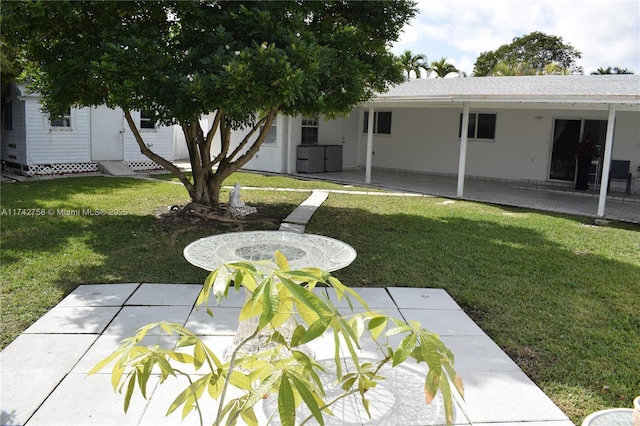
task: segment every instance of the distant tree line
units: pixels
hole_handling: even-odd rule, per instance
[[[583,68],[577,65],[576,61],[582,57],[582,53],[570,44],[563,42],[561,37],[545,34],[537,31],[521,37],[515,37],[511,43],[505,44],[492,51],[481,52],[474,65],[473,76],[514,76],[537,75],[560,75],[583,74]],[[460,71],[444,57],[437,61],[428,62],[425,54],[414,54],[407,49],[403,54],[398,56],[398,61],[408,81],[413,74],[417,78],[421,78],[421,70],[426,71],[428,77],[432,73],[441,78],[457,72],[458,76],[467,76]],[[592,75],[609,74],[634,74],[626,68],[610,67],[597,69]]]

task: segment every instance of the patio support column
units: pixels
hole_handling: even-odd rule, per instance
[[[287,130],[287,145],[286,143],[287,149],[286,161],[287,163],[286,168],[287,174],[293,174],[292,155],[293,151],[292,140],[292,126],[293,116],[287,116],[288,125]],[[296,167],[297,170],[297,164]]]
[[[608,177],[610,172],[610,163],[612,154],[613,142],[613,137],[615,122],[615,104],[610,104],[607,125],[605,144],[605,151],[603,157],[603,163],[600,186],[600,191],[597,215],[600,217],[604,216],[605,207],[609,181]]]
[[[463,111],[461,131],[461,135],[460,152],[458,173],[457,192],[457,197],[460,198],[463,196],[466,161],[467,142],[468,136],[469,112],[469,103],[464,101],[463,106]]]
[[[374,111],[373,104],[369,106],[368,114],[369,120],[368,118],[367,138],[366,161],[366,168],[365,183],[369,184],[371,181],[372,156],[373,154],[373,140],[374,118]]]

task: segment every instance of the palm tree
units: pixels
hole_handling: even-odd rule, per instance
[[[569,75],[571,74],[571,70],[566,68],[563,68],[560,64],[553,62],[551,63],[546,65],[545,68],[544,74],[547,75]]]
[[[511,63],[500,61],[494,67],[489,74],[491,76],[515,76],[536,75],[537,73],[535,69],[533,68],[526,62]]]
[[[591,75],[599,75],[620,74],[634,74],[633,72],[625,68],[613,67],[613,68],[610,66],[605,69],[606,68],[598,68],[597,71],[591,73]]]
[[[410,50],[405,50],[403,54],[398,57],[398,62],[402,68],[407,74],[407,80],[410,80],[410,75],[412,71],[416,74],[416,78],[420,78],[421,74],[420,70],[423,69],[429,73],[429,68],[426,62],[427,58],[425,54],[418,54],[414,55]]]
[[[442,57],[441,59],[436,61],[432,61],[430,65],[430,70],[434,72],[437,77],[443,78],[452,73],[459,73],[458,69],[455,66],[448,62],[446,57]]]

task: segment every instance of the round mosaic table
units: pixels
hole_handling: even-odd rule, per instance
[[[196,266],[211,272],[223,263],[246,261],[259,262],[268,267],[275,268],[275,252],[280,250],[287,259],[292,270],[301,269],[307,267],[315,267],[331,272],[345,267],[352,263],[356,256],[356,251],[349,245],[341,241],[329,237],[312,234],[304,234],[282,231],[251,231],[247,232],[227,233],[202,238],[188,245],[184,250],[184,256],[187,261]]]
[[[633,411],[634,410],[626,408],[617,408],[613,409],[608,409],[596,412],[591,414],[583,421],[582,426],[634,426]]]
[[[356,256],[356,251],[349,245],[341,241],[328,237],[312,234],[302,234],[283,231],[251,231],[215,235],[196,240],[184,249],[184,257],[192,264],[206,270],[211,271],[226,263],[246,261],[256,262],[266,272],[277,268],[275,261],[275,252],[280,251],[287,259],[291,270],[298,270],[307,267],[314,267],[330,272],[343,268],[352,263]],[[258,317],[253,317],[240,322],[235,334],[233,345],[225,350],[224,357],[229,359],[234,349],[244,341],[242,348],[244,352],[256,353],[269,346],[269,338],[273,331],[266,330],[247,343],[245,339],[253,333],[258,325]],[[297,324],[290,319],[276,329],[289,340]],[[313,352],[306,344],[297,348],[313,358]],[[247,291],[247,301],[252,294]]]

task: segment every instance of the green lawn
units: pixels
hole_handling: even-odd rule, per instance
[[[333,193],[313,217],[306,231],[331,236],[350,243],[359,253],[353,265],[335,273],[346,285],[379,287],[396,286],[445,288],[454,299],[578,425],[587,414],[602,408],[627,407],[640,390],[637,359],[640,352],[640,226],[620,224],[596,228],[589,219],[457,201],[445,204],[441,198],[380,196]],[[202,282],[207,273],[188,264],[181,255],[185,245],[199,237],[239,229],[228,225],[203,226],[197,223],[160,221],[155,214],[171,205],[187,203],[186,191],[179,184],[126,178],[81,177],[1,185],[1,246],[2,348],[79,284],[122,282]],[[308,196],[308,191],[257,191],[245,189],[241,198],[267,217],[283,218]],[[227,183],[239,182],[246,186],[343,189],[342,185],[242,173],[232,176]],[[241,229],[277,229],[277,222],[259,221]],[[17,214],[19,209],[26,209],[34,215]]]

